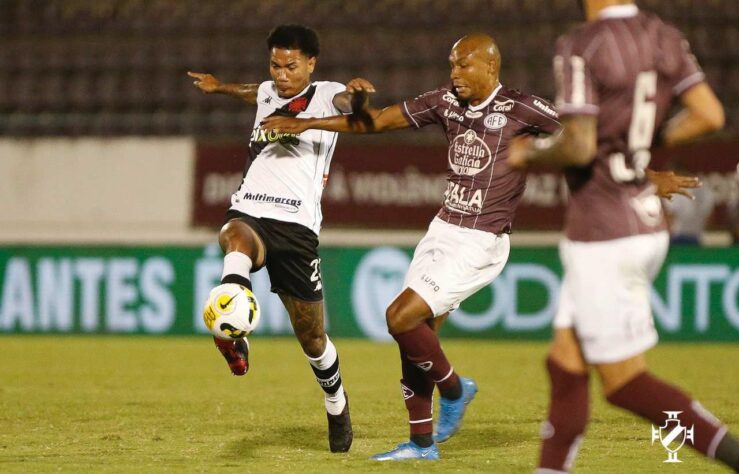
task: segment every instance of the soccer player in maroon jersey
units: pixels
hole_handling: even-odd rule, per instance
[[[466,406],[474,397],[477,387],[474,381],[457,375],[442,350],[436,330],[447,315],[469,296],[488,284],[501,273],[509,253],[509,236],[515,211],[524,191],[525,173],[509,168],[507,161],[509,144],[515,136],[547,134],[559,129],[557,114],[545,99],[526,95],[499,83],[501,55],[493,39],[486,34],[470,34],[456,42],[450,53],[451,84],[381,110],[365,108],[365,116],[341,116],[300,120],[283,117],[270,117],[263,121],[264,128],[295,134],[313,128],[342,132],[369,133],[437,124],[441,126],[448,140],[448,184],[442,207],[417,247],[401,293],[387,308],[386,317],[389,331],[399,345],[403,378],[401,385],[410,421],[410,441],[388,452],[373,456],[376,460],[438,459],[437,442],[447,441],[459,429]],[[435,385],[440,389],[440,417],[432,437],[432,396]]]
[[[649,302],[650,283],[663,262],[669,242],[659,200],[646,174],[654,132],[660,130],[673,99],[678,97],[684,109],[665,123],[662,139],[666,145],[677,144],[722,128],[724,121],[723,108],[706,81],[682,33],[652,14],[641,12],[631,0],[585,0],[587,24],[559,39],[553,66],[558,90],[557,105],[564,131],[547,139],[523,139],[513,142],[510,160],[515,167],[541,163],[564,166],[571,193],[565,219],[565,237],[559,248],[565,272],[558,311],[554,321],[554,338],[546,363],[551,383],[549,415],[542,429],[539,473],[569,472],[588,421],[588,366],[593,366],[599,374],[607,401],[643,417],[660,427],[665,422],[665,411],[678,412],[682,426],[694,426],[694,449],[739,471],[739,444],[722,423],[681,390],[656,378],[648,370],[644,353],[658,342]]]

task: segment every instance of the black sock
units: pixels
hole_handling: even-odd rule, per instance
[[[726,434],[720,442],[715,453],[715,459],[721,461],[739,473],[739,441],[727,432]]]
[[[417,434],[411,435],[410,440],[417,445],[423,448],[432,447],[433,441],[432,433],[426,433],[424,434]]]
[[[233,283],[238,284],[252,290],[250,279],[238,274],[228,274],[221,279],[221,284],[229,283]]]
[[[459,399],[462,395],[462,388],[461,383],[459,379],[457,379],[457,383],[451,387],[444,390],[440,389],[440,393],[442,397],[448,400],[455,400]]]

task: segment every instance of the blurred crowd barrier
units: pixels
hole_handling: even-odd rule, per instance
[[[315,27],[322,39],[322,50],[314,78],[344,81],[362,75],[377,84],[376,104],[388,105],[448,82],[448,52],[454,41],[467,32],[484,31],[496,36],[503,54],[502,80],[505,84],[544,97],[552,98],[551,56],[556,37],[583,20],[575,0],[103,0],[1,0],[0,7],[0,135],[29,136],[54,135],[151,135],[246,136],[254,118],[253,111],[230,98],[204,96],[193,87],[187,70],[210,72],[229,82],[261,82],[269,77],[265,37],[276,24],[294,22]],[[725,103],[729,119],[726,135],[739,134],[739,3],[735,0],[640,0],[638,4],[677,24],[687,35],[707,74],[708,80]]]
[[[173,243],[212,241],[230,203],[231,195],[240,185],[247,156],[246,143],[200,141],[189,137],[173,138],[86,138],[0,139],[0,172],[4,185],[0,187],[0,242],[150,242]],[[337,147],[323,197],[324,230],[351,229],[396,229],[423,232],[440,207],[446,187],[447,149],[444,145],[378,144],[369,140],[365,143],[340,143]],[[715,205],[709,221],[709,230],[726,233],[739,197],[739,177],[737,173],[739,141],[704,143],[655,151],[652,166],[662,170],[668,162],[680,163],[684,173],[698,174],[711,192]],[[528,176],[527,186],[514,222],[514,235],[523,231],[556,232],[561,229],[567,189],[560,172],[537,169]],[[411,245],[418,239],[418,234],[400,243]],[[380,236],[373,240],[376,245],[389,243]],[[513,243],[521,244],[517,234]],[[345,244],[360,243],[349,240]]]

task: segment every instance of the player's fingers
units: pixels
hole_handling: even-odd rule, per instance
[[[191,72],[189,71],[186,73],[191,77],[201,79],[206,75],[203,73]]]

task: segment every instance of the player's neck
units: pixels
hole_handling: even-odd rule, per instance
[[[586,14],[587,21],[594,21],[598,19],[600,12],[606,8],[614,6],[623,5],[633,5],[635,1],[631,0],[586,0],[585,4]]]
[[[480,97],[472,99],[470,99],[469,104],[472,107],[477,107],[486,102],[495,91],[499,88],[500,84],[497,78],[492,85],[480,94]]]

